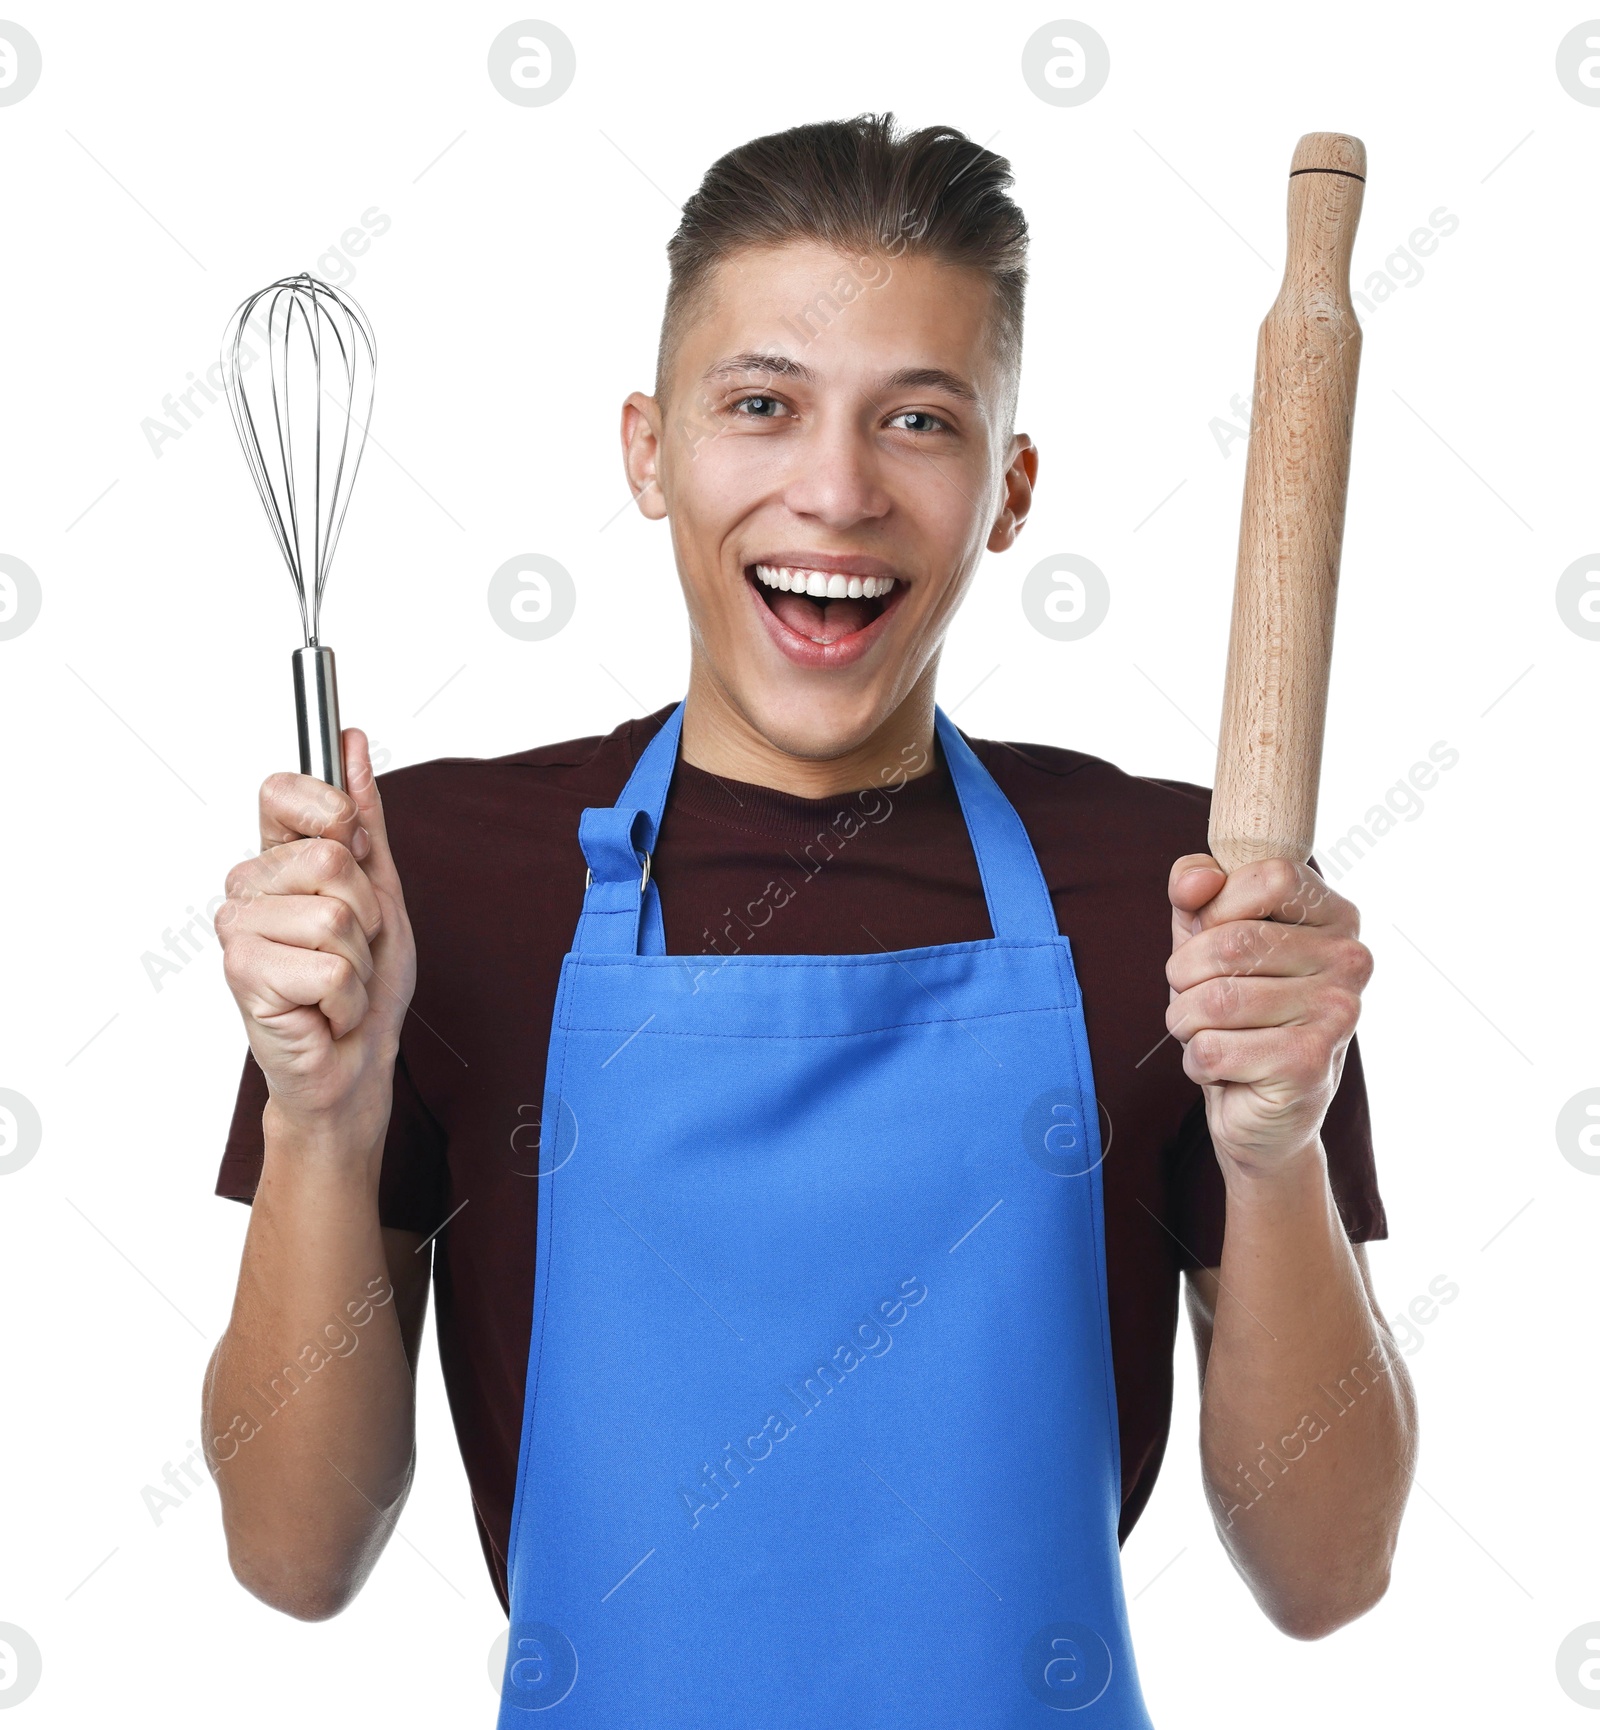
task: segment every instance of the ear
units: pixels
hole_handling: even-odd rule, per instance
[[[988,550],[995,552],[1007,551],[1013,544],[1029,514],[1038,468],[1038,452],[1027,434],[1013,435],[1009,462],[1003,478],[1004,497],[1002,507],[993,525],[987,543]]]
[[[647,518],[658,520],[666,518],[667,510],[659,483],[660,439],[660,408],[655,398],[635,391],[625,400],[622,412],[621,432],[625,471],[630,490],[641,513]]]

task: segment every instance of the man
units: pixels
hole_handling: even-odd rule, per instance
[[[1046,1704],[1085,1704],[1117,1669],[1117,1724],[1144,1724],[1127,1654],[1115,1549],[1148,1500],[1165,1443],[1180,1272],[1200,1361],[1202,1471],[1222,1542],[1268,1616],[1292,1636],[1320,1638],[1383,1595],[1416,1447],[1412,1389],[1371,1290],[1363,1242],[1385,1235],[1353,1029],[1370,966],[1354,908],[1309,870],[1274,861],[1225,874],[1204,851],[1207,795],[1058,748],[966,741],[934,713],[939,649],[985,551],[1006,552],[1027,520],[1039,453],[1014,427],[1027,236],[1004,161],[944,127],[901,136],[888,116],[799,128],[742,146],[712,167],[676,232],[655,391],[623,406],[624,465],[641,512],[669,523],[693,641],[687,702],[595,737],[492,760],[426,762],[374,781],[362,733],[346,733],[349,795],[290,774],[263,784],[260,855],[234,868],[218,930],[251,1045],[218,1192],[254,1201],[234,1313],[206,1378],[206,1430],[236,1576],[262,1599],[305,1619],[337,1614],[374,1566],[412,1477],[413,1373],[432,1267],[442,1363],[491,1575],[515,1622],[506,1700],[542,1706],[624,1625],[647,1678],[705,1617],[739,1650],[696,1671],[699,1703],[761,1665],[807,1687],[784,1620],[847,1647],[838,1605],[935,1539],[961,1563],[986,1622],[965,1723],[1008,1723],[1013,1672]],[[968,1425],[1070,1359],[1066,1405],[1027,1410],[1015,1458],[982,1457]],[[891,1723],[912,1682],[880,1678],[865,1648],[833,1721]],[[783,1601],[753,1635],[716,1594],[750,1559]],[[838,1544],[791,1581],[779,1532],[807,1530],[844,1496]],[[1004,895],[1026,902],[1042,874],[1050,931],[1008,948]],[[974,1506],[939,1469],[973,1483],[1039,1477],[1036,1501]],[[869,1331],[833,1349],[856,1288],[819,1237],[851,1244]],[[648,990],[585,1022],[589,966]],[[589,1618],[588,1544],[613,1621],[576,1633],[543,1608]],[[886,1102],[928,1095],[939,1107],[908,1148]],[[874,1246],[948,1201],[906,1258],[874,1264]],[[1030,1550],[1020,1528],[1059,1489],[1063,1527]],[[988,1009],[954,1009],[968,965],[993,970]],[[1061,1312],[1062,1356],[1029,1366],[1026,1343]],[[1006,1043],[1036,1009],[1054,1031],[1032,1055]],[[583,1677],[616,1710],[634,1699],[602,1662]],[[904,996],[851,1037],[849,1016],[897,983]],[[869,1187],[871,1230],[850,1224],[851,1174]],[[967,1158],[994,1162],[968,1192],[942,1188]],[[1092,1234],[1061,1255],[1048,1236],[1069,1214]],[[1087,1374],[1106,1319],[1114,1387]],[[787,1280],[840,1306],[777,1307]],[[571,1249],[545,1264],[561,1194]],[[958,1210],[992,1193],[1012,1211],[967,1221]],[[870,1455],[897,1427],[913,1432],[905,1458]],[[828,1166],[833,1136],[861,1136],[844,1171]],[[692,1458],[651,1451],[679,1421]],[[1077,1576],[1094,1579],[1092,1612],[1065,1601]],[[1060,974],[1035,1006],[1032,956]],[[677,1193],[684,1161],[705,1157],[699,1185]],[[885,1648],[926,1631],[910,1610]],[[763,1044],[759,1012],[793,1020]],[[631,1167],[664,1144],[678,1166]],[[773,1228],[744,1274],[745,1238]],[[974,1112],[946,1148],[938,1123]],[[992,1296],[981,1350],[969,1324]],[[682,1702],[655,1721],[701,1722]],[[871,1189],[896,1159],[907,1181]]]

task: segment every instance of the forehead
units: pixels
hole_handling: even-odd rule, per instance
[[[679,362],[687,379],[704,379],[739,354],[775,354],[801,363],[817,380],[842,382],[886,373],[943,370],[966,379],[981,396],[998,389],[995,294],[989,280],[979,271],[924,256],[857,255],[811,241],[797,241],[777,247],[741,250],[720,262],[711,275],[701,302],[682,333]]]

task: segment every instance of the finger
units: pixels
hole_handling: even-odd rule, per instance
[[[362,854],[363,867],[376,885],[403,905],[403,893],[390,846],[381,795],[371,763],[369,742],[364,732],[356,728],[346,728],[343,733],[346,784],[358,810],[360,833],[365,836],[369,850]]]
[[[370,979],[374,966],[368,939],[351,907],[337,896],[321,894],[301,895],[274,894],[255,897],[243,902],[233,923],[233,935],[255,935],[280,943],[343,956],[352,964],[363,983]]]
[[[241,1010],[270,1030],[275,1019],[287,1017],[304,1008],[315,1007],[326,1017],[331,1037],[338,1038],[361,1023],[368,1009],[367,992],[351,963],[344,957],[271,941],[261,936],[245,935],[225,951],[225,975]]]
[[[322,895],[336,898],[348,906],[370,943],[382,928],[382,909],[373,885],[347,848],[331,838],[289,840],[233,867],[225,886],[230,903],[254,901],[260,897]],[[217,925],[225,929],[239,917],[226,906],[219,911]]]
[[[260,787],[259,818],[262,850],[304,837],[324,836],[352,848],[360,824],[357,803],[350,795],[312,776],[281,772],[269,776]]]
[[[1165,968],[1169,985],[1179,993],[1210,979],[1224,976],[1282,978],[1324,975],[1332,983],[1360,991],[1371,977],[1372,955],[1358,939],[1326,930],[1258,920],[1237,920],[1201,931],[1174,951]]]
[[[1332,1045],[1314,1030],[1276,1028],[1248,1030],[1201,1030],[1184,1045],[1183,1069],[1199,1085],[1242,1084],[1267,1089],[1290,1098],[1308,1098],[1337,1079],[1337,1068],[1342,1059],[1342,1046]]]
[[[1271,920],[1285,924],[1317,926],[1349,931],[1353,936],[1360,925],[1355,907],[1307,866],[1280,859],[1266,859],[1240,866],[1229,874],[1223,888],[1196,913],[1199,929],[1234,920]]]
[[[1169,900],[1176,910],[1193,914],[1220,891],[1227,879],[1227,874],[1217,860],[1209,854],[1189,854],[1175,861],[1169,874]]]
[[[1198,910],[1221,890],[1226,880],[1226,874],[1218,862],[1209,854],[1190,854],[1177,859],[1169,873],[1169,900],[1171,904],[1171,929],[1172,947],[1175,951],[1199,929]]]
[[[1224,977],[1210,979],[1174,995],[1165,1014],[1168,1031],[1183,1043],[1205,1029],[1242,1030],[1298,1025],[1307,1026],[1345,1020],[1353,1027],[1360,1004],[1356,993],[1297,978],[1241,978]]]

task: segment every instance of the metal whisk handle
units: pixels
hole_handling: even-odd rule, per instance
[[[342,760],[342,743],[334,653],[326,646],[296,648],[292,657],[299,744],[300,772],[317,778],[341,790],[345,790]]]

